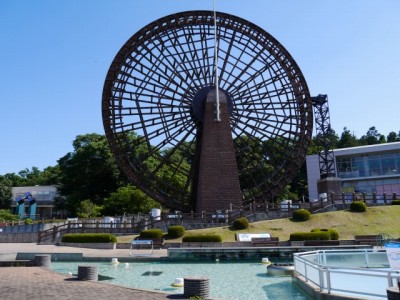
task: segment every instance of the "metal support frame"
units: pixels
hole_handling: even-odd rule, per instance
[[[328,99],[328,95],[319,94],[318,96],[312,97],[312,100],[314,108],[314,115],[316,127],[316,136],[319,147],[320,145],[323,149],[318,153],[319,157],[319,163],[320,177],[323,178],[331,177],[335,177],[335,164],[334,153],[332,149],[332,143],[330,137],[331,130],[329,110]]]

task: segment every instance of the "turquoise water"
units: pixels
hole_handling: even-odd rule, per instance
[[[267,275],[267,267],[261,263],[223,262],[209,262],[205,263],[191,262],[135,262],[114,264],[102,262],[83,262],[52,262],[51,267],[55,272],[66,274],[70,272],[77,275],[78,265],[96,265],[98,268],[98,275],[114,278],[103,281],[112,284],[121,285],[136,288],[164,291],[170,293],[183,293],[183,288],[174,288],[170,286],[177,278],[195,276],[203,276],[209,278],[210,288],[210,296],[216,298],[229,299],[233,300],[252,299],[280,299],[309,300],[293,283],[290,276],[279,277]]]

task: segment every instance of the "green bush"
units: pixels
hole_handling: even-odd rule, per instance
[[[87,234],[67,234],[63,235],[62,240],[62,242],[67,243],[116,243],[117,239],[114,235],[110,234],[102,233],[89,233]]]
[[[4,209],[0,209],[0,222],[17,221],[18,221],[18,217],[17,215],[13,215],[9,210]]]
[[[163,238],[164,234],[160,229],[149,229],[147,230],[143,230],[140,234],[140,238]]]
[[[204,300],[204,297],[202,296],[192,296],[188,299],[191,300]]]
[[[350,211],[355,212],[365,212],[367,208],[366,204],[364,202],[360,201],[355,201],[350,204]]]
[[[172,226],[168,227],[168,237],[171,238],[178,238],[184,236],[185,232],[185,228],[184,226],[176,225],[177,226]]]
[[[331,238],[331,236],[328,231],[319,231],[315,232],[297,232],[290,234],[290,241],[295,241],[314,240],[330,240]]]
[[[202,234],[204,235],[190,235],[183,237],[182,242],[222,242],[222,240],[221,236],[214,234],[206,234],[208,235]]]
[[[234,229],[238,230],[247,229],[249,227],[249,223],[248,219],[244,217],[241,217],[234,220],[233,225]]]
[[[310,219],[311,217],[311,215],[309,211],[305,209],[298,209],[293,212],[293,220],[296,221],[306,221]]]
[[[390,203],[393,205],[400,205],[400,200],[394,200]]]
[[[339,232],[334,229],[329,229],[328,232],[329,232],[331,236],[331,240],[339,240]]]
[[[33,224],[33,220],[31,218],[28,218],[24,219],[24,224]]]
[[[312,229],[311,232],[328,232],[330,235],[330,239],[333,240],[338,240],[339,238],[339,234],[336,230],[332,229]]]

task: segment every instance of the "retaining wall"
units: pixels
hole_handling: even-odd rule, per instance
[[[0,233],[0,243],[36,243],[38,239],[38,233],[36,232],[29,232],[27,233]]]

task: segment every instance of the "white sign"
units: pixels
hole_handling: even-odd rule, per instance
[[[245,233],[247,234],[236,234],[236,240],[240,242],[251,242],[252,238],[269,238],[272,236],[268,233],[254,234]]]
[[[388,259],[390,266],[391,269],[396,270],[400,270],[400,244],[398,243],[389,243],[385,244],[385,247]]]
[[[133,239],[132,244],[137,245],[152,245],[153,243],[153,241],[151,240],[134,240]]]

